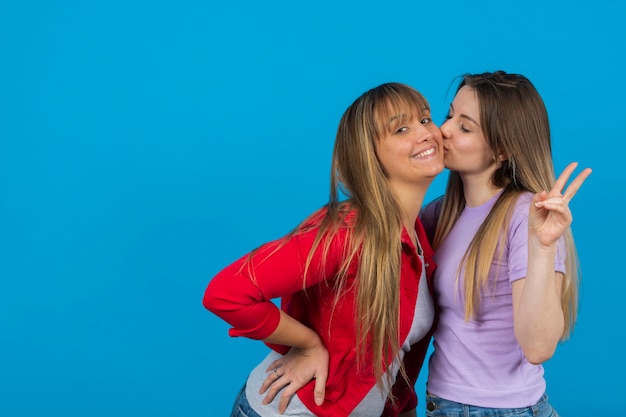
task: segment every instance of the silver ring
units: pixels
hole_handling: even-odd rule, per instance
[[[279,373],[278,375],[277,368],[276,366],[274,369],[273,367],[273,371],[277,377],[278,378],[282,377],[281,376]]]

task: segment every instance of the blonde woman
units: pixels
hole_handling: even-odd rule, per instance
[[[403,84],[387,83],[367,91],[348,107],[340,121],[333,153],[329,202],[284,237],[264,245],[225,268],[210,281],[204,296],[205,307],[232,325],[230,336],[243,336],[264,341],[271,349],[267,356],[250,374],[233,407],[232,416],[414,416],[417,402],[414,385],[426,353],[436,318],[430,292],[430,275],[436,266],[418,215],[426,192],[433,179],[444,169],[440,130],[432,121],[428,102],[419,92]],[[280,310],[271,300],[281,298]]]
[[[543,101],[532,83],[525,76],[498,72],[463,76],[445,122],[441,127],[444,147],[444,163],[450,172],[445,196],[425,207],[422,220],[431,237],[438,268],[434,276],[436,302],[440,310],[438,326],[434,334],[434,352],[430,359],[427,387],[427,416],[462,415],[468,417],[508,415],[542,417],[558,415],[548,401],[542,364],[552,356],[558,343],[570,333],[576,317],[578,278],[577,256],[570,227],[572,219],[568,204],[591,171],[583,170],[567,189],[566,184],[577,164],[570,164],[555,182],[553,168],[548,117]]]

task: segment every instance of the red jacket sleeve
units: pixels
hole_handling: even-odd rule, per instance
[[[210,281],[203,298],[203,305],[232,326],[229,332],[231,336],[242,336],[261,340],[271,335],[278,325],[280,315],[278,307],[273,303],[272,299],[289,295],[317,284],[321,281],[334,277],[339,268],[346,233],[344,228],[334,237],[325,259],[322,254],[325,242],[323,238],[311,259],[305,285],[304,278],[305,265],[319,228],[315,228],[279,240],[267,243],[223,269]]]

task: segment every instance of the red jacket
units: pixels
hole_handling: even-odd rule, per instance
[[[303,403],[316,415],[333,417],[348,416],[376,383],[371,362],[357,370],[355,302],[354,291],[349,291],[332,310],[335,295],[332,281],[341,266],[345,239],[352,230],[347,225],[334,236],[325,262],[321,263],[323,241],[315,252],[307,274],[306,293],[303,289],[303,276],[305,264],[317,232],[317,227],[286,240],[282,239],[263,245],[252,253],[253,274],[244,264],[248,254],[222,270],[210,282],[205,292],[203,303],[206,308],[233,326],[229,331],[230,336],[242,336],[261,340],[273,333],[279,322],[279,309],[271,300],[280,297],[282,309],[300,322],[316,331],[329,351],[329,372],[323,406],[315,405],[313,397],[314,381],[301,388],[297,394]],[[403,229],[402,240],[399,344],[405,340],[412,324],[422,266],[407,232]],[[407,384],[399,374],[393,389],[397,399],[395,408],[388,402],[383,416],[396,416],[400,412],[416,408],[417,402],[414,386],[430,341],[430,334],[413,346],[403,359],[411,382]],[[430,278],[435,268],[432,251],[419,218],[414,226],[423,249],[430,289]],[[356,263],[349,269],[347,289],[355,278]],[[267,344],[276,351],[284,355],[290,348],[286,346]]]

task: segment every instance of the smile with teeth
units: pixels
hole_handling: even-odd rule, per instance
[[[413,155],[414,158],[420,158],[428,156],[433,154],[434,152],[435,154],[435,148],[431,148],[429,149],[424,151],[417,154]]]

